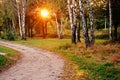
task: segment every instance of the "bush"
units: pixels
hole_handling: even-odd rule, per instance
[[[8,33],[6,35],[6,39],[11,41],[16,39],[15,38],[15,37],[12,31],[8,31]]]
[[[13,32],[11,31],[7,31],[1,35],[0,38],[3,39],[4,39],[8,40],[13,41],[15,40],[15,36]]]
[[[4,64],[5,66],[7,61],[6,58],[4,56],[0,55],[0,67],[4,66]]]

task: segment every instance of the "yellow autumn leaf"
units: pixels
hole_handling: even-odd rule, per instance
[[[83,70],[79,70],[75,73],[77,74],[75,75],[79,77],[84,75],[85,73],[85,71]]]

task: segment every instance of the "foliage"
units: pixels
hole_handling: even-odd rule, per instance
[[[11,40],[9,41],[14,41],[15,39],[15,35],[14,34],[11,30],[9,31],[4,31],[4,32],[0,37],[2,39]]]
[[[100,64],[95,67],[92,68],[94,69],[89,71],[93,73],[91,75],[94,80],[119,80],[120,79],[119,75],[120,77],[120,72],[116,67],[115,69],[114,64],[110,63],[107,62],[107,63]]]
[[[12,31],[8,31],[6,35],[6,39],[11,41],[15,40],[15,36]]]
[[[0,52],[5,53],[7,54],[3,56],[4,55],[0,55],[0,70],[2,70],[2,69],[7,67],[15,63],[15,62],[18,58],[18,54],[16,54],[16,51],[10,49],[2,46],[0,46]]]
[[[5,56],[0,55],[0,67],[3,66],[5,66],[6,62],[6,60]]]
[[[102,18],[98,19],[95,19],[95,23],[96,27],[97,30],[102,29],[106,28],[105,27],[105,22],[104,18],[100,19]],[[107,25],[108,27],[108,22],[106,23]]]

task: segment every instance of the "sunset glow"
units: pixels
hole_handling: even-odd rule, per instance
[[[41,10],[41,16],[43,17],[47,17],[49,15],[49,11],[45,9]]]

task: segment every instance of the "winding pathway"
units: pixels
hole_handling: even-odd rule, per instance
[[[59,76],[62,76],[63,70],[64,62],[60,57],[56,55],[51,52],[44,50],[34,47],[31,47],[19,44],[8,42],[0,41],[0,46],[5,46],[13,49],[18,51],[22,54],[22,58],[18,61],[16,65],[15,65],[9,69],[1,73],[0,74],[0,80],[60,80],[61,77]]]

